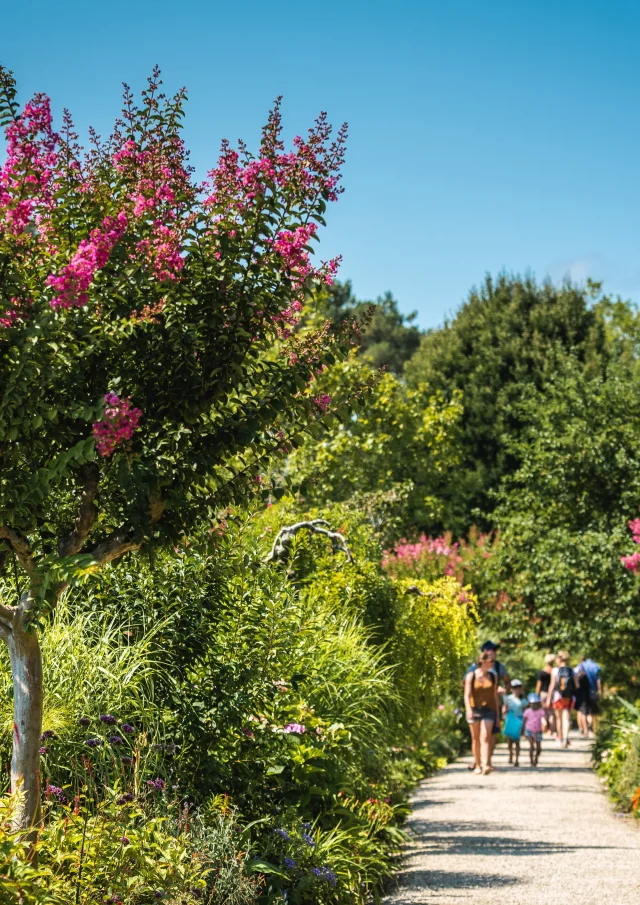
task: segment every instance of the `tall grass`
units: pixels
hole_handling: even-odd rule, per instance
[[[57,760],[82,750],[86,739],[101,727],[100,715],[111,714],[119,723],[128,722],[139,731],[154,732],[162,717],[161,709],[155,699],[154,688],[159,676],[166,674],[169,665],[164,661],[159,638],[165,626],[161,620],[151,627],[120,620],[114,615],[99,615],[80,612],[72,606],[68,597],[64,597],[40,635],[43,663],[44,705],[43,730],[55,734],[47,743],[50,751],[44,766],[49,774],[61,768],[66,772],[68,767]],[[0,650],[0,758],[6,772],[10,756],[13,716],[13,690],[8,652],[4,644]],[[4,772],[5,786],[9,776]],[[90,723],[82,726],[81,719]]]

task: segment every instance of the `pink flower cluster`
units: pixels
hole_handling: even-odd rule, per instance
[[[6,128],[7,146],[7,157],[0,171],[0,221],[4,222],[10,233],[19,236],[33,218],[37,206],[50,206],[52,202],[52,188],[57,160],[58,135],[52,131],[52,121],[49,98],[42,94],[37,94],[31,102],[26,104],[22,113]]]
[[[50,275],[46,283],[53,288],[55,293],[50,303],[52,308],[68,308],[72,306],[81,307],[87,303],[88,299],[87,291],[97,272],[104,268],[116,243],[121,239],[127,226],[127,217],[122,212],[116,217],[108,217],[104,219],[101,229],[94,229],[88,240],[82,240],[70,261],[62,270],[59,275]]]
[[[18,298],[12,297],[9,305],[0,315],[0,327],[8,328],[18,321],[24,320],[25,314],[24,309],[30,305],[30,299],[26,303]]]
[[[130,439],[137,428],[139,420],[142,415],[142,410],[131,407],[131,400],[127,398],[120,398],[114,393],[110,392],[104,395],[105,405],[104,419],[93,424],[93,433],[96,443],[96,448],[99,454],[105,457],[111,456],[115,450],[116,446]]]
[[[640,552],[634,552],[636,553],[621,557],[621,561],[624,567],[635,574],[637,574],[640,570]],[[628,522],[628,526],[632,534],[632,539],[636,544],[640,544],[640,518],[636,518]]]
[[[294,231],[284,230],[280,232],[272,243],[274,249],[282,258],[286,268],[297,286],[302,285],[311,271],[311,267],[308,250],[306,248],[311,238],[317,231],[317,225],[313,223],[306,226],[299,226]]]
[[[326,394],[322,394],[321,396],[315,397],[313,401],[317,408],[325,414],[331,402],[331,396]]]
[[[402,561],[415,562],[421,559],[427,554],[433,554],[436,556],[449,557],[453,556],[457,553],[459,546],[458,542],[452,543],[448,543],[444,537],[429,538],[424,534],[415,542],[410,542],[404,539],[397,544],[391,552],[386,551],[386,557],[394,556],[398,560]],[[453,566],[450,571],[445,570],[445,574],[453,574]]]

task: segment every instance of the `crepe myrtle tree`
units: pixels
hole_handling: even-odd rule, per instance
[[[125,85],[123,112],[108,140],[91,131],[87,150],[81,148],[68,112],[55,132],[48,97],[38,94],[20,110],[13,74],[0,68],[0,114],[6,137],[6,156],[0,172],[0,552],[5,578],[17,591],[0,604],[0,635],[9,647],[14,689],[14,729],[11,783],[24,793],[18,824],[25,829],[39,821],[39,751],[42,726],[42,672],[37,630],[66,587],[91,571],[141,548],[175,545],[204,526],[212,528],[223,509],[252,492],[274,491],[264,474],[270,460],[297,445],[300,435],[349,408],[314,390],[314,376],[355,342],[353,331],[337,332],[327,325],[314,332],[295,331],[296,318],[314,282],[331,282],[337,259],[314,266],[310,253],[328,203],[337,199],[346,138],[345,126],[334,137],[323,113],[305,138],[295,137],[289,151],[283,145],[279,100],[269,115],[257,153],[223,142],[219,159],[203,183],[196,183],[181,136],[185,91],[166,97],[156,70],[138,103]]]

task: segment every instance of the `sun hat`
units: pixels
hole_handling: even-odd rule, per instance
[[[520,680],[516,679],[513,679],[511,683],[512,687],[522,687],[522,683],[523,684]]]
[[[532,693],[528,695],[527,701],[532,704],[535,703],[541,703],[541,699],[539,695],[535,693]]]

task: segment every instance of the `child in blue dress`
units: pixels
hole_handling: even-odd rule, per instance
[[[522,719],[527,702],[524,698],[524,692],[521,680],[515,679],[511,683],[512,693],[505,698],[503,712],[505,720],[504,733],[507,739],[509,750],[509,764],[519,768],[520,742],[522,727]]]

